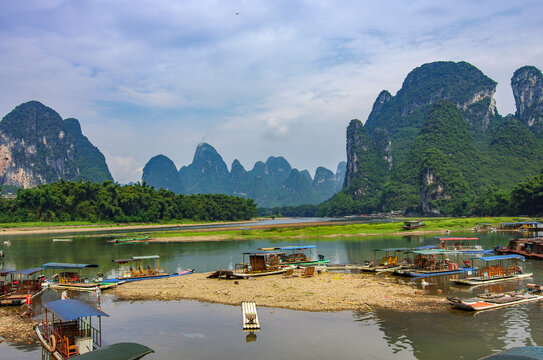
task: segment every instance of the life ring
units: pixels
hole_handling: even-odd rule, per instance
[[[50,335],[49,340],[48,338],[49,347],[48,351],[52,353],[55,352],[56,348],[56,337],[54,335]]]

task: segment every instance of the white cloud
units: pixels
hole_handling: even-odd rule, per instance
[[[154,1],[151,7],[147,1],[62,1],[48,2],[30,1],[4,3],[0,19],[0,114],[5,114],[22,102],[35,99],[55,109],[64,117],[78,117],[86,134],[105,154],[115,179],[122,182],[141,180],[141,168],[152,156],[161,153],[171,158],[178,167],[190,163],[196,145],[203,140],[214,146],[229,164],[236,157],[247,167],[272,155],[283,155],[293,166],[312,170],[321,165],[335,170],[336,164],[345,158],[345,128],[352,118],[366,120],[376,96],[385,88],[394,94],[410,70],[427,62],[439,60],[469,61],[499,83],[496,98],[499,111],[504,114],[515,110],[509,83],[514,70],[526,64],[542,67],[543,46],[538,40],[543,36],[543,24],[540,20],[543,4],[535,0],[521,2],[465,1],[451,3],[390,1],[386,2],[316,1]]]

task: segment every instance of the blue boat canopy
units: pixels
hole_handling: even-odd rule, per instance
[[[4,277],[5,276],[16,271],[15,269],[11,269],[3,268],[4,269],[0,269],[0,276]]]
[[[18,271],[14,271],[15,274],[32,275],[37,272],[43,271],[45,269],[41,268],[31,268],[27,269]]]
[[[498,255],[494,256],[478,257],[471,258],[470,260],[475,260],[490,261],[505,260],[512,259],[516,259],[524,261],[525,257],[521,255],[515,254],[510,254],[508,255]]]
[[[310,249],[317,248],[317,246],[315,245],[305,245],[303,246],[286,246],[275,248],[278,250],[297,250]]]
[[[74,269],[93,268],[97,268],[100,266],[96,264],[82,264],[62,263],[58,263],[53,262],[49,263],[43,264],[43,268],[48,269]]]
[[[50,302],[44,305],[47,310],[51,312],[58,317],[63,321],[69,321],[91,316],[105,316],[109,317],[109,315],[102,311],[96,308],[81,301],[73,299],[66,299],[64,300],[58,300]]]
[[[74,357],[74,359],[81,360],[100,360],[104,359],[115,360],[135,360],[140,359],[147,354],[154,353],[154,350],[138,343],[118,343],[116,344],[108,345],[94,351],[90,352]]]

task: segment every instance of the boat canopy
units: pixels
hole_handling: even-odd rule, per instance
[[[39,272],[44,270],[44,268],[31,268],[27,269],[18,271],[14,271],[14,274],[33,275],[35,273]]]
[[[441,249],[425,249],[423,250],[417,250],[411,251],[411,253],[419,255],[432,255],[451,254],[459,254],[459,252],[451,250]]]
[[[278,247],[277,250],[284,250],[282,251],[291,250],[300,250],[317,248],[317,246],[315,245],[305,245],[303,246],[288,246]]]
[[[100,266],[96,264],[82,264],[62,263],[58,263],[53,262],[49,263],[43,264],[43,268],[46,269],[74,269],[93,268],[97,268]]]
[[[317,248],[317,246],[315,245],[305,245],[303,246],[293,246],[273,247],[267,247],[259,248],[256,250],[265,251],[279,251],[277,250],[286,251],[292,251],[310,249]]]
[[[121,264],[138,261],[150,259],[159,259],[159,255],[151,255],[149,256],[133,256],[129,258],[123,259],[117,259],[111,260],[116,263]]]
[[[50,302],[44,305],[47,310],[48,310],[58,317],[63,321],[67,321],[76,320],[84,317],[95,316],[105,316],[109,317],[109,315],[102,311],[96,308],[81,301],[73,299],[66,299],[64,300],[58,300]]]
[[[147,256],[132,256],[131,259],[136,260],[142,260],[153,259],[157,259],[161,256],[157,255],[149,255]]]
[[[393,252],[398,251],[396,252],[403,251],[421,250],[425,250],[434,249],[438,247],[435,245],[426,245],[424,246],[413,248],[393,248],[377,249],[373,250],[376,251]]]
[[[475,240],[479,240],[479,238],[467,237],[434,237],[437,239],[441,241],[464,241],[464,240],[468,241]]]
[[[525,257],[521,255],[515,254],[511,254],[507,255],[498,255],[494,256],[478,257],[470,258],[470,260],[476,260],[474,259],[485,261],[494,261],[501,260],[516,259],[524,261]]]
[[[154,350],[141,344],[125,342],[127,343],[120,343],[109,345],[93,351],[74,357],[77,360],[100,360],[104,359],[121,360],[135,360],[140,359],[147,354],[154,353]]]
[[[7,275],[16,271],[15,269],[11,269],[3,268],[5,269],[0,269],[0,275],[1,277],[5,277]]]
[[[262,251],[258,252],[244,252],[243,255],[259,255],[263,256],[274,255],[283,255],[284,253],[285,252],[273,251]]]

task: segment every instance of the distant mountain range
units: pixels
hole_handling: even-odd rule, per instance
[[[335,173],[323,167],[317,168],[314,179],[307,170],[300,171],[294,168],[282,157],[270,157],[264,162],[260,161],[255,164],[252,170],[246,171],[238,160],[233,161],[230,172],[220,155],[210,144],[202,143],[197,146],[192,163],[177,170],[174,162],[164,155],[158,155],[150,159],[143,169],[142,180],[156,188],[162,188],[171,190],[177,193],[187,194],[208,193],[221,193],[254,199],[258,206],[265,207],[286,206],[306,204],[317,204],[329,198],[342,188],[345,174],[345,162],[340,163]]]
[[[344,207],[348,213],[397,210],[430,215],[459,214],[483,192],[496,188],[507,189],[530,176],[540,173],[543,167],[543,76],[540,70],[532,66],[525,66],[514,73],[511,82],[517,110],[515,115],[501,116],[496,109],[494,95],[497,83],[471,64],[464,62],[435,62],[420,66],[409,73],[395,97],[385,90],[380,93],[365,124],[358,120],[352,120],[347,130],[347,168],[345,188],[327,204],[332,208]],[[346,199],[350,199],[349,205],[345,206]]]
[[[78,120],[72,118],[64,120],[52,109],[36,101],[29,101],[18,106],[5,116],[0,123],[0,185],[8,185],[25,188],[58,181],[59,179],[98,182],[113,180],[103,155],[82,133]]]

